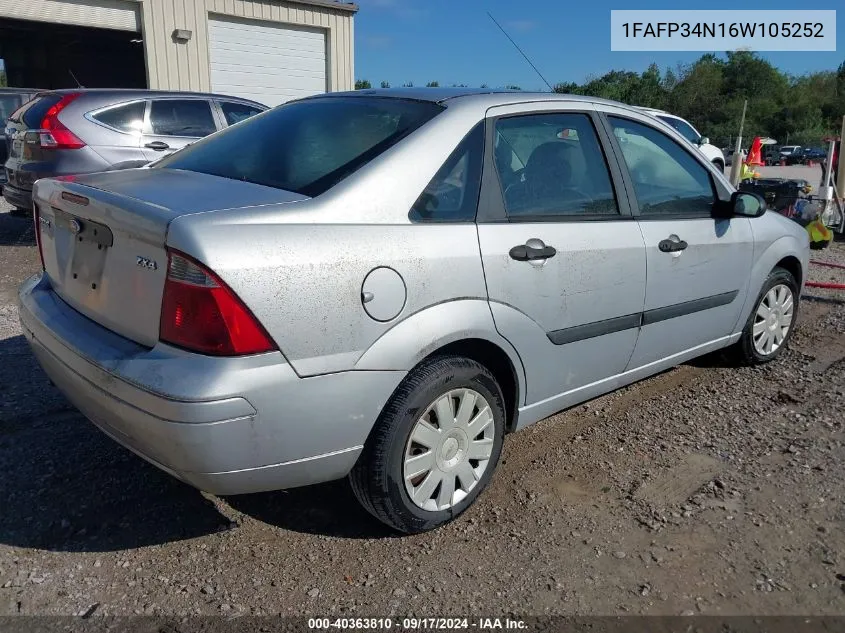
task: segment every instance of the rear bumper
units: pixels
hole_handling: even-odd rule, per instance
[[[19,188],[6,183],[2,183],[3,198],[12,206],[23,209],[32,209],[32,191]]]
[[[20,319],[28,343],[50,379],[85,416],[113,439],[170,474],[198,488],[217,494],[239,494],[295,487],[344,477],[351,469],[380,410],[404,375],[400,372],[350,372],[300,380],[279,353],[239,358],[210,358],[159,345],[151,349],[139,346],[88,320],[58,299],[45,278],[38,274],[23,285],[20,294]]]

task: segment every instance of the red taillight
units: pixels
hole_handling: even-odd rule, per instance
[[[220,279],[200,263],[177,251],[168,251],[168,269],[164,290],[160,323],[160,338],[163,342],[204,354],[220,356],[232,356],[263,353],[277,349],[270,337],[244,304]]]
[[[37,204],[33,204],[33,209],[34,229],[42,270],[46,270],[44,262],[41,229],[40,213]]]
[[[41,123],[39,133],[40,145],[42,149],[78,149],[85,147],[85,143],[69,130],[58,118],[59,113],[79,96],[79,93],[71,93],[64,96],[47,111]]]

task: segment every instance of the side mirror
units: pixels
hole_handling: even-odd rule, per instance
[[[737,191],[732,194],[730,201],[721,201],[717,200],[713,208],[713,216],[718,219],[729,219],[733,217],[742,217],[755,218],[764,215],[767,210],[767,204],[764,198],[758,194],[745,191]]]
[[[754,193],[742,191],[735,191],[731,197],[731,202],[732,214],[736,216],[754,218],[764,215],[767,209],[767,203],[763,197]]]
[[[709,144],[711,142],[710,141],[709,137],[704,136],[699,139],[698,144],[701,145]]]

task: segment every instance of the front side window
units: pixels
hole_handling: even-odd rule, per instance
[[[630,120],[614,117],[608,117],[620,146],[626,165],[631,176],[641,215],[689,215],[693,216],[710,215],[715,199],[713,185],[708,170],[690,154],[688,150],[655,128]]]
[[[95,120],[109,127],[128,133],[142,133],[146,103],[141,101],[110,108],[93,115]]]
[[[184,100],[172,99],[152,100],[150,112],[151,133],[158,136],[195,137],[202,137],[210,135],[216,131],[216,126],[209,102],[202,99]]]
[[[672,117],[667,117],[659,116],[660,119],[667,123],[693,144],[697,144],[701,138],[700,136],[689,124],[682,120]]]
[[[526,221],[553,218],[595,216],[613,216],[619,213],[606,161],[590,118],[586,114],[554,113],[549,114],[524,115],[499,119],[496,124],[495,137],[495,163],[501,186],[507,215],[511,220]]]
[[[424,222],[470,222],[475,220],[481,177],[484,138],[484,124],[478,124],[462,141],[431,180],[412,208],[410,217],[413,221]]]
[[[320,97],[289,103],[252,118],[196,143],[158,162],[154,168],[170,168],[200,172],[231,179],[248,181],[313,197],[326,191],[380,155],[442,111],[442,106],[434,103],[393,98],[365,97]]]

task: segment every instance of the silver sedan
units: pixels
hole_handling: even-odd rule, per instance
[[[145,459],[202,490],[227,495],[296,487],[349,476],[356,495],[372,514],[402,532],[419,532],[437,527],[466,511],[490,481],[506,435],[573,405],[723,347],[741,363],[767,363],[782,354],[795,328],[799,297],[809,261],[808,236],[799,225],[767,210],[759,197],[737,191],[669,125],[620,103],[562,95],[414,89],[331,94],[292,102],[223,130],[143,169],[37,181],[34,189],[35,219],[43,270],[25,283],[20,292],[21,323],[34,352],[51,379],[96,426]]]

